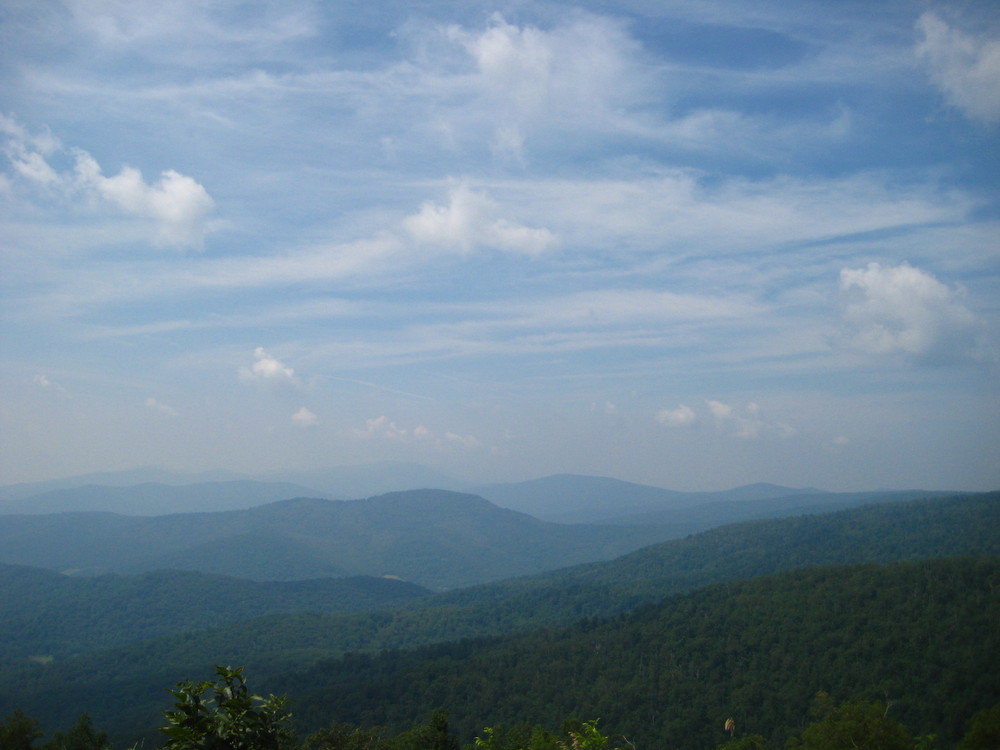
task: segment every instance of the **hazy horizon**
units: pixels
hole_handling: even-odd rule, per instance
[[[561,473],[603,476],[682,491],[717,490],[761,482],[838,491],[909,488],[975,491],[1000,488],[1000,15],[991,3],[674,1],[354,2],[89,3],[81,0],[7,4],[0,39],[0,485],[146,466],[249,474],[387,462],[418,463],[462,480],[519,481]]]
[[[256,473],[235,471],[227,469],[213,469],[191,472],[158,465],[134,466],[119,470],[90,472],[79,474],[47,477],[31,481],[2,484],[0,488],[54,484],[75,488],[87,485],[117,487],[126,487],[150,483],[182,486],[190,484],[247,481],[299,484],[308,487],[310,474],[318,479],[334,477],[346,481],[371,482],[378,478],[378,471],[384,471],[384,482],[398,484],[400,489],[440,489],[466,492],[493,485],[524,484],[560,477],[577,477],[599,480],[610,480],[684,493],[718,493],[755,486],[773,486],[806,492],[817,491],[824,493],[853,492],[887,492],[912,490],[969,492],[992,491],[996,489],[979,490],[957,487],[874,486],[854,490],[823,487],[794,485],[762,480],[742,484],[694,487],[679,485],[650,484],[625,477],[581,472],[559,472],[501,479],[452,475],[427,465],[386,461],[361,464],[334,465],[301,469],[271,470]],[[408,483],[398,478],[413,475],[439,475],[444,482],[439,486],[429,483]]]

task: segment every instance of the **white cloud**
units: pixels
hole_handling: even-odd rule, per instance
[[[951,26],[934,13],[928,12],[922,15],[916,24],[923,37],[917,46],[917,54],[926,64],[931,80],[942,90],[948,103],[962,111],[969,118],[989,123],[1000,122],[1000,39],[967,34]]]
[[[32,382],[42,388],[54,391],[62,396],[68,395],[68,390],[61,385],[51,380],[46,374],[41,373],[34,376],[33,375]]]
[[[840,274],[840,289],[845,301],[840,342],[847,347],[874,354],[888,354],[899,353],[916,357],[951,358],[974,355],[977,320],[973,313],[955,299],[959,295],[929,274],[907,264],[886,267],[874,262],[861,269],[843,269]]]
[[[708,400],[706,403],[712,416],[718,420],[724,420],[729,418],[733,412],[733,408],[725,403],[713,400]]]
[[[529,255],[537,255],[557,245],[556,237],[549,230],[523,226],[498,216],[500,206],[484,193],[475,192],[463,184],[451,190],[447,207],[430,202],[424,203],[419,212],[403,220],[402,227],[416,243],[466,253],[482,247]]]
[[[251,367],[242,367],[239,371],[240,377],[245,380],[260,382],[280,382],[293,383],[297,382],[293,369],[267,353],[263,347],[257,347],[254,352],[254,362]]]
[[[125,215],[150,220],[153,228],[152,241],[158,246],[200,247],[209,228],[207,217],[214,207],[214,201],[203,186],[192,178],[171,170],[165,170],[154,184],[147,183],[139,170],[125,165],[116,176],[106,177],[97,161],[83,149],[73,149],[69,151],[75,165],[72,170],[61,172],[52,167],[47,158],[59,152],[62,148],[57,139],[46,132],[35,136],[10,118],[0,116],[0,132],[6,137],[3,150],[17,175],[28,182],[64,199],[78,202],[81,208],[93,211],[101,204],[112,206]]]
[[[385,416],[365,420],[365,428],[353,431],[356,437],[366,440],[378,439],[391,441],[397,443],[420,443],[438,450],[445,450],[452,446],[470,449],[481,447],[481,441],[473,435],[463,434],[452,431],[446,431],[437,435],[425,426],[421,424],[411,429],[398,426],[393,420]]]
[[[152,397],[150,397],[145,400],[144,404],[146,408],[156,413],[170,417],[175,417],[178,413],[176,409],[160,402]]]
[[[316,414],[304,407],[303,407],[291,415],[292,422],[298,426],[303,427],[310,427],[316,425],[318,422],[318,418]]]
[[[659,411],[656,415],[657,421],[666,426],[671,427],[687,427],[693,425],[697,420],[697,416],[694,410],[690,407],[683,404],[673,409],[664,409]]]
[[[706,404],[719,429],[730,431],[733,436],[745,439],[756,439],[764,435],[774,435],[780,437],[790,437],[796,435],[796,430],[788,424],[769,420],[764,417],[760,405],[754,402],[750,402],[741,410],[731,405],[715,400],[707,400]]]
[[[404,439],[411,434],[409,430],[400,428],[391,420],[387,416],[383,415],[375,418],[365,420],[365,429],[355,430],[355,435],[361,438],[368,439],[379,438],[383,439],[396,440]],[[417,428],[421,432],[420,436],[423,437],[426,433],[424,428]]]
[[[471,435],[462,435],[449,431],[444,433],[444,438],[451,443],[456,443],[461,446],[467,448],[478,448],[482,443],[475,437]]]
[[[191,178],[172,170],[165,170],[155,184],[146,184],[139,170],[126,166],[114,177],[104,177],[98,164],[88,153],[78,152],[76,170],[84,185],[93,186],[99,195],[128,214],[154,220],[157,228],[154,242],[160,245],[185,246],[201,246],[207,229],[206,216],[214,208],[214,202],[204,187]]]
[[[580,14],[570,23],[546,30],[532,25],[519,26],[509,23],[500,14],[494,14],[485,30],[469,30],[456,26],[447,27],[446,37],[461,47],[475,63],[481,100],[480,111],[493,126],[493,152],[521,162],[525,162],[525,143],[531,131],[572,121],[573,131],[607,127],[609,119],[617,128],[620,106],[632,98],[640,77],[632,59],[639,46],[611,19]]]

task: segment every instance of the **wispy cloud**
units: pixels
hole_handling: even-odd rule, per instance
[[[936,13],[926,12],[919,18],[917,25],[921,38],[916,48],[917,55],[925,64],[931,80],[940,88],[947,102],[974,120],[990,124],[1000,122],[1000,87],[997,83],[1000,78],[1000,37],[989,37],[988,32],[981,29],[971,33],[954,27]]]
[[[312,427],[318,424],[319,420],[317,415],[305,407],[302,407],[291,415],[291,421],[297,426],[305,428],[308,427]]]
[[[684,404],[680,404],[676,408],[659,410],[656,415],[657,421],[666,426],[671,427],[688,427],[694,425],[697,421],[697,414],[692,408]]]
[[[749,402],[744,407],[740,408],[715,400],[706,400],[706,405],[718,428],[728,432],[733,436],[738,438],[752,440],[768,435],[786,438],[794,436],[797,431],[789,424],[768,419],[763,415],[761,407],[755,402]]]
[[[175,417],[179,414],[175,408],[163,403],[152,397],[147,397],[144,402],[144,406],[149,410],[160,415],[170,417]]]

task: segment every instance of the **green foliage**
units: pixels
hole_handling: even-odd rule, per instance
[[[887,705],[876,702],[855,701],[843,704],[806,728],[799,739],[788,742],[789,750],[911,750],[914,746],[913,739],[903,724],[889,717]]]
[[[724,739],[722,722],[731,715],[742,733],[761,735],[771,747],[780,747],[790,733],[800,732],[811,696],[821,689],[869,700],[889,694],[894,701],[892,717],[909,725],[916,734],[936,733],[945,747],[960,740],[968,716],[1000,698],[1000,598],[1000,560],[958,560],[816,568],[711,587],[604,621],[589,620],[567,629],[544,629],[503,639],[470,641],[374,655],[352,654],[288,675],[273,685],[294,696],[303,729],[332,715],[346,721],[401,727],[436,705],[447,706],[459,737],[471,737],[485,725],[497,727],[517,721],[553,726],[583,705],[602,717],[615,732],[625,728],[638,747],[711,748]]]
[[[261,582],[188,571],[162,570],[134,576],[108,575],[92,577],[71,577],[47,570],[0,564],[0,657],[25,657],[45,654],[61,659],[75,653],[98,650],[178,632],[225,625],[271,613],[290,613],[308,611],[338,613],[400,605],[431,592],[413,584],[385,578],[363,577],[274,582]]]
[[[581,722],[576,728],[567,730],[567,740],[559,743],[562,750],[608,750],[609,738],[601,733],[597,726],[599,720]],[[613,750],[621,750],[619,747]]]
[[[175,699],[174,709],[163,713],[169,724],[159,730],[167,737],[165,747],[175,750],[279,750],[292,747],[294,736],[288,724],[291,715],[286,709],[286,698],[270,695],[266,698],[250,694],[241,668],[233,669],[219,666],[215,670],[219,681],[181,682],[171,693]]]
[[[307,735],[302,745],[302,750],[392,750],[393,746],[392,739],[385,727],[374,727],[366,729],[339,722],[333,722],[329,726]]]
[[[1000,703],[992,707],[979,712],[972,718],[969,728],[960,745],[958,750],[997,750],[1000,746]]]
[[[75,725],[66,732],[56,732],[51,740],[43,745],[43,750],[108,750],[110,746],[107,733],[102,731],[98,731],[94,728],[91,718],[86,714],[82,714]]]
[[[44,735],[40,728],[37,720],[26,715],[19,709],[3,719],[0,723],[0,750],[32,750],[35,741]]]
[[[766,742],[762,736],[754,734],[733,739],[726,743],[720,746],[715,750],[767,750]]]
[[[415,727],[399,735],[394,744],[398,750],[459,750],[458,741],[449,729],[448,715],[446,711],[440,708],[433,711],[428,721],[424,724]]]
[[[866,582],[867,572],[849,571],[843,581],[830,569],[802,573],[803,592],[790,578],[735,583],[676,598],[677,617],[659,608],[641,608],[623,620],[596,621],[709,583],[822,563],[1000,553],[1000,492],[981,495],[874,506],[826,515],[740,524],[642,550],[618,560],[427,597],[402,609],[333,616],[307,613],[268,616],[214,630],[176,635],[91,655],[61,659],[59,651],[17,651],[21,654],[57,654],[52,665],[0,658],[0,715],[21,707],[50,726],[67,726],[84,710],[114,736],[136,737],[158,717],[163,686],[221,663],[242,664],[270,690],[294,696],[299,729],[307,733],[336,719],[399,731],[437,706],[447,706],[459,737],[468,742],[481,726],[524,723],[553,726],[583,705],[646,746],[662,740],[672,746],[715,747],[722,739],[718,720],[733,714],[741,731],[760,733],[773,745],[802,728],[803,698],[821,689],[871,699],[889,695],[898,701],[893,713],[918,733],[937,732],[944,748],[959,742],[970,714],[1000,699],[997,658],[988,652],[995,628],[984,625],[998,610],[975,563],[942,563],[927,570],[901,568],[878,590]],[[217,613],[243,616],[262,602],[228,578],[193,587],[188,574],[173,572],[126,579],[141,605],[122,618],[111,594],[120,577],[86,579],[96,597],[71,606],[68,596],[29,617],[18,615],[17,604],[36,584],[15,585],[0,565],[0,655],[15,642],[4,634],[67,645],[111,626],[149,636],[149,622],[178,625],[176,613],[191,610],[179,597],[195,597],[194,609],[218,600]],[[534,634],[488,648],[483,640],[402,654],[393,649],[532,630]],[[296,608],[323,595],[310,587],[294,602],[286,583],[272,591]],[[477,675],[462,674],[470,649],[483,661]],[[51,574],[38,587],[84,582]],[[309,674],[310,666],[347,652],[358,652]],[[345,711],[330,711],[342,686],[347,695]],[[874,601],[905,610],[883,618]],[[386,685],[373,692],[360,687],[368,678]],[[376,654],[384,648],[389,654],[368,663],[360,652]],[[515,662],[502,653],[509,648],[526,650]],[[637,632],[613,634],[605,645],[598,640],[620,627]],[[589,625],[554,630],[587,617]],[[641,624],[652,611],[664,621]],[[413,669],[412,678],[385,676]],[[622,654],[616,664],[605,658],[616,650]],[[142,598],[141,584],[158,593]],[[450,672],[430,678],[451,661]],[[704,626],[685,626],[691,616]],[[568,646],[551,649],[546,639]]]
[[[532,727],[526,724],[519,724],[509,728],[502,727],[486,727],[483,731],[484,736],[475,738],[472,747],[476,750],[562,750],[563,744],[556,735],[539,726]]]

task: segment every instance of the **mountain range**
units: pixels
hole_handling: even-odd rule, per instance
[[[262,580],[288,580],[328,576],[389,575],[432,588],[451,588],[562,567],[576,563],[611,558],[670,536],[657,526],[634,527],[554,524],[498,507],[477,496],[438,490],[414,490],[353,501],[298,498],[238,511],[175,514],[147,517],[94,512],[4,516],[0,529],[0,561],[80,574],[139,572],[164,568],[191,570]]]
[[[78,579],[14,566],[0,569],[0,582],[10,603],[4,617],[19,611],[23,617],[4,633],[8,649],[0,655],[0,714],[21,707],[53,726],[65,725],[85,709],[101,725],[126,735],[153,726],[164,704],[163,689],[184,678],[207,676],[213,663],[245,664],[266,688],[287,692],[305,729],[333,719],[400,724],[420,719],[431,703],[448,707],[463,732],[475,730],[477,721],[551,720],[572,703],[653,744],[676,739],[678,748],[706,734],[702,724],[732,705],[769,732],[778,732],[820,688],[905,699],[912,715],[931,717],[918,727],[959,737],[969,712],[1000,699],[993,621],[1000,549],[1000,492],[871,505],[825,514],[745,522],[646,547],[621,558],[436,594],[400,589],[397,603],[370,601],[359,611],[323,615],[310,599],[330,583],[266,584],[176,572]],[[271,614],[195,632],[179,632],[200,618],[206,622],[245,595],[280,600]],[[819,565],[923,560],[950,557],[954,564],[898,568],[833,568],[772,581],[759,577]],[[151,624],[148,614],[181,608],[190,612],[163,620],[179,631],[129,644],[128,623]],[[33,638],[31,622],[50,625],[48,644]],[[258,509],[273,515],[299,510],[293,501]],[[650,690],[660,697],[656,714],[642,713]],[[712,583],[745,581],[662,601]],[[27,659],[29,648],[53,648]],[[37,593],[49,585],[61,593]],[[980,566],[972,556],[995,562]]]
[[[223,478],[222,471],[194,476],[153,469],[85,476],[51,482],[0,487],[0,514],[43,514],[65,512],[98,511],[147,516],[246,509],[280,500],[302,497],[333,499],[362,499],[398,491],[432,488],[476,494],[497,505],[555,523],[650,525],[669,527],[668,535],[681,536],[721,524],[747,519],[773,517],[798,512],[821,512],[863,504],[953,494],[918,490],[841,493],[760,483],[714,492],[681,492],[604,477],[562,474],[522,482],[469,485],[415,464],[377,464],[275,474],[265,478]]]

